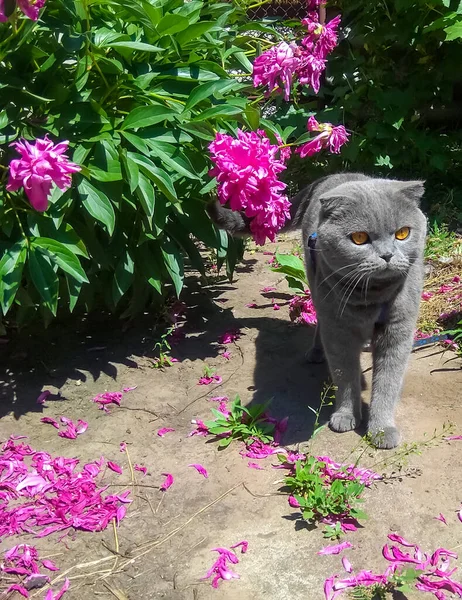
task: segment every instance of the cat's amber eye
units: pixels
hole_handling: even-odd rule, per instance
[[[406,239],[409,236],[410,232],[410,228],[408,227],[404,227],[402,228],[401,228],[395,232],[395,237],[396,239],[401,241]]]
[[[357,245],[362,245],[368,242],[369,241],[369,237],[367,233],[365,232],[355,232],[351,234],[351,238],[353,242]]]

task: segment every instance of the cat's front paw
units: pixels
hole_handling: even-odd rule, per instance
[[[306,356],[306,361],[310,364],[321,364],[325,362],[325,357],[323,349],[316,346],[314,347],[313,347],[306,353],[305,358]]]
[[[396,447],[399,443],[400,439],[400,435],[399,431],[396,427],[392,426],[387,426],[380,429],[369,429],[369,434],[370,434],[372,443],[378,448],[383,449],[391,449]]]
[[[352,413],[348,412],[342,412],[334,412],[331,416],[329,423],[330,428],[334,431],[339,432],[345,432],[353,430],[357,428],[360,424],[361,419],[357,417]]]

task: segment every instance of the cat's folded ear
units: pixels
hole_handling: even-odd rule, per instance
[[[337,208],[342,205],[345,201],[345,196],[333,193],[328,193],[322,195],[319,199],[321,206],[323,215],[327,216],[333,212]]]
[[[400,192],[407,198],[413,201],[417,204],[419,204],[421,199],[425,192],[425,181],[416,180],[414,181],[404,181],[400,182]]]

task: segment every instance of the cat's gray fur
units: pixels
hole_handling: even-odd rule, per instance
[[[330,419],[330,427],[338,433],[354,429],[361,423],[361,383],[360,354],[366,342],[371,339],[373,362],[372,396],[369,416],[368,429],[377,447],[393,448],[399,443],[399,433],[395,425],[394,415],[411,349],[420,300],[424,273],[423,258],[426,230],[426,220],[418,205],[425,188],[422,181],[407,182],[373,178],[357,173],[345,173],[321,178],[292,199],[292,220],[285,229],[302,228],[308,279],[318,318],[314,344],[309,355],[311,362],[320,362],[326,356],[333,381],[337,388],[335,410]],[[222,207],[218,202],[209,208],[210,217],[221,227],[236,235],[248,235],[248,218]],[[371,242],[358,247],[350,239],[351,233],[360,231],[368,232]],[[316,265],[314,270],[308,245],[309,236],[316,231],[318,237],[315,251]],[[410,227],[411,233],[405,241],[396,240],[394,232],[403,227]]]

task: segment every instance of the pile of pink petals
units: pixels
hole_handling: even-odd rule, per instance
[[[326,580],[324,587],[325,596],[326,600],[333,600],[346,590],[362,586],[367,587],[375,585],[388,586],[392,583],[389,579],[394,575],[399,575],[401,571],[407,568],[412,568],[419,572],[415,585],[415,589],[422,592],[430,592],[439,600],[449,599],[445,592],[448,592],[462,599],[462,584],[456,581],[452,577],[457,568],[450,566],[451,559],[457,559],[457,554],[443,548],[439,548],[430,555],[423,552],[418,545],[407,541],[397,534],[391,534],[387,536],[393,544],[384,546],[382,552],[385,559],[390,563],[382,574],[374,574],[370,571],[363,571],[342,579],[340,575],[334,575]],[[346,572],[351,573],[353,568],[347,560],[343,562]]]
[[[74,422],[66,417],[62,416],[60,418],[61,423],[67,427],[59,432],[58,436],[69,439],[76,439],[78,435],[82,434],[86,431],[88,427],[88,423],[79,419],[76,425]],[[60,429],[60,425],[58,421],[50,417],[43,417],[41,420],[42,423],[50,424],[57,429]]]
[[[382,479],[382,476],[369,469],[358,467],[354,465],[347,465],[335,462],[329,457],[318,456],[317,460],[325,464],[324,470],[324,474],[329,483],[331,483],[337,479],[356,481],[368,487],[372,485],[374,481]]]
[[[228,568],[228,563],[236,564],[240,561],[234,551],[225,548],[219,547],[211,550],[220,554],[215,562],[206,574],[201,580],[204,580],[214,576],[212,583],[212,588],[217,588],[220,580],[224,580],[239,579],[239,575]],[[233,549],[241,547],[241,552],[246,553],[248,546],[248,541],[242,541],[230,547]]]
[[[310,291],[306,290],[304,296],[295,295],[291,300],[289,304],[289,315],[292,322],[299,323],[305,323],[309,325],[315,325],[317,322],[316,310],[312,301]]]
[[[240,339],[241,335],[242,335],[239,329],[233,329],[235,330],[231,330],[227,331],[218,338],[218,342],[221,344],[228,344],[232,343],[237,340]]]
[[[113,519],[118,523],[125,515],[126,511],[125,505],[132,501],[128,499],[129,491],[114,495],[103,495],[107,488],[98,486],[95,480],[104,467],[105,459],[86,464],[80,472],[77,468],[80,460],[61,457],[53,458],[50,454],[33,450],[28,444],[16,443],[17,438],[11,437],[2,447],[0,453],[0,538],[25,533],[35,534],[39,538],[58,531],[64,531],[71,528],[95,532],[104,530]]]
[[[40,559],[37,549],[33,546],[25,544],[20,544],[4,552],[4,559],[0,566],[0,573],[7,575],[16,575],[21,578],[18,583],[10,585],[5,593],[16,592],[29,599],[29,591],[35,589],[40,589],[49,583],[50,579],[48,575],[41,573],[41,570],[45,569],[49,571],[58,571],[59,569],[52,561],[45,559]],[[45,600],[59,600],[69,588],[69,580],[66,579],[61,589],[54,596],[51,589],[46,593]]]

